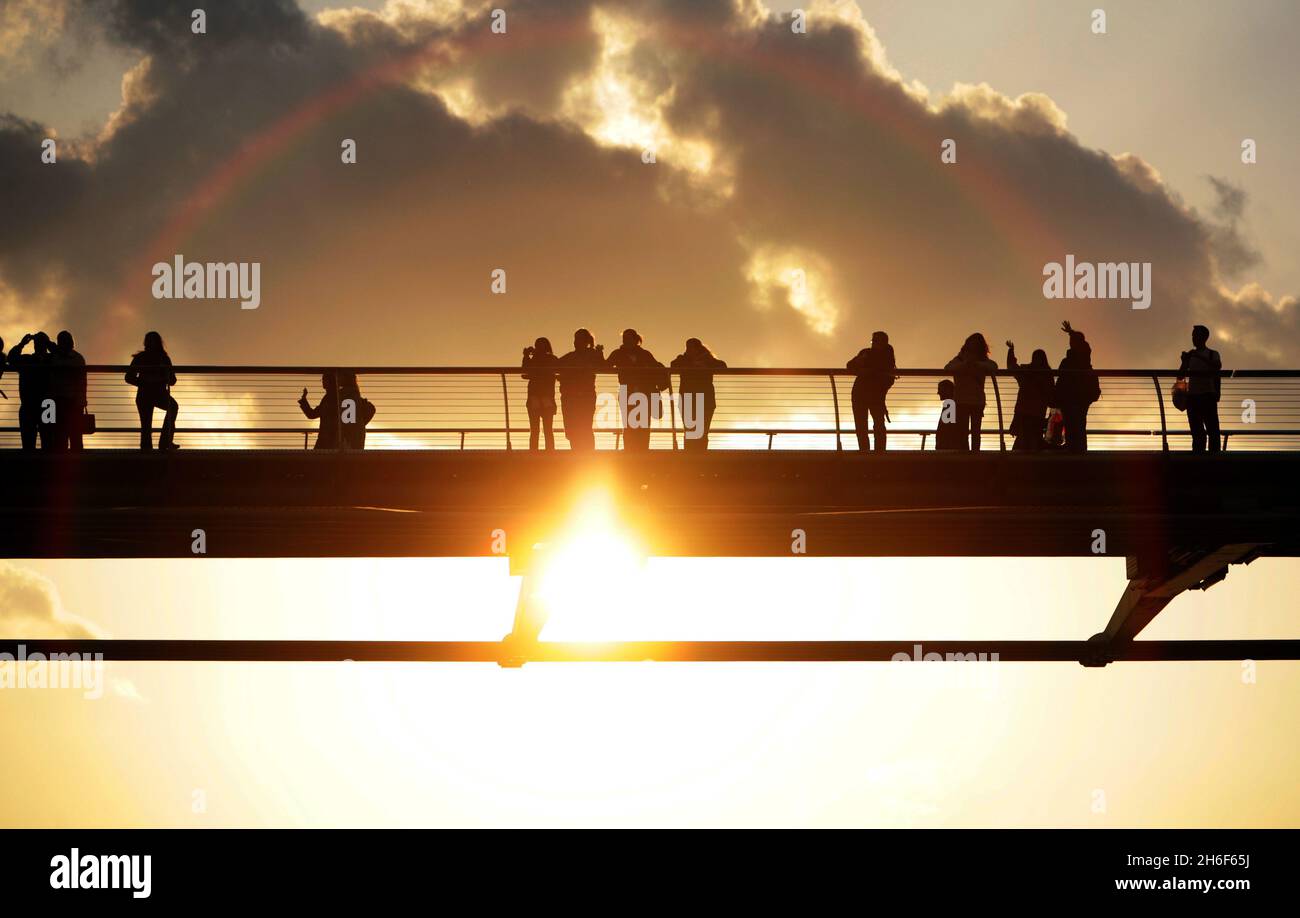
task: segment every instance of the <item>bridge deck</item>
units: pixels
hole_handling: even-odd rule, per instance
[[[183,451],[169,455],[98,449],[79,454],[1,452],[0,553],[8,557],[190,557],[193,529],[205,529],[208,555],[233,557],[491,556],[494,530],[505,530],[512,555],[552,535],[581,492],[596,487],[613,495],[619,514],[652,556],[789,556],[793,529],[803,529],[810,556],[920,555],[1023,556],[1094,555],[1094,530],[1105,530],[1107,555],[1159,557],[1174,549],[1211,548],[1230,543],[1260,543],[1262,554],[1299,555],[1300,453],[1092,453],[1084,455],[1001,453],[715,452],[695,456],[679,452],[571,454],[488,451],[401,451],[346,453],[300,451]]]

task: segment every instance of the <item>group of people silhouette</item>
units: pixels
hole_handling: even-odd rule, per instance
[[[573,334],[573,349],[558,357],[545,336],[523,349],[522,370],[526,381],[530,449],[556,449],[554,419],[558,410],[571,451],[595,450],[596,373],[614,371],[618,376],[625,451],[649,450],[651,424],[629,422],[629,405],[641,396],[656,418],[663,412],[659,394],[671,386],[671,370],[678,374],[680,396],[700,407],[696,436],[684,439],[687,451],[705,450],[717,404],[713,372],[728,366],[697,338],[687,338],[684,350],[666,367],[648,350],[636,329],[624,329],[621,345],[607,356],[588,329],[580,328]],[[1043,349],[1034,351],[1028,364],[1019,363],[1012,340],[1007,341],[1007,367],[1019,385],[1011,425],[1015,451],[1086,451],[1088,410],[1102,395],[1086,336],[1065,320],[1060,328],[1068,335],[1068,349],[1054,372]],[[95,430],[88,410],[86,362],[66,329],[53,340],[44,331],[27,334],[6,353],[0,338],[0,378],[10,368],[19,374],[19,427],[22,449],[82,450],[85,434]],[[944,369],[953,376],[938,383],[940,413],[934,436],[937,450],[980,451],[986,379],[998,369],[984,335],[971,333]],[[859,450],[885,451],[890,420],[886,399],[898,376],[894,348],[883,330],[845,366],[855,376],[851,401]],[[1192,331],[1192,350],[1182,352],[1174,403],[1187,411],[1194,452],[1220,450],[1219,405],[1221,356],[1208,347],[1209,329],[1197,324]],[[149,331],[131,361],[124,380],[135,388],[142,450],[151,450],[154,411],[164,412],[157,448],[166,452],[180,447],[173,441],[179,406],[170,392],[177,379],[160,333]],[[322,375],[324,397],[313,407],[304,388],[298,403],[305,417],[319,420],[316,449],[365,449],[366,426],[377,412],[373,404],[361,396],[356,373],[340,371]]]
[[[1068,337],[1068,348],[1055,373],[1044,350],[1035,349],[1028,364],[1020,364],[1012,341],[1007,340],[1007,366],[1017,383],[1017,394],[1010,431],[1014,438],[1013,450],[1030,451],[1057,449],[1079,453],[1088,450],[1087,423],[1089,408],[1101,398],[1100,377],[1092,366],[1091,347],[1084,334],[1065,320],[1060,328]],[[983,333],[972,333],[943,369],[954,377],[939,382],[940,413],[934,436],[937,450],[980,451],[982,422],[986,406],[985,380],[998,369]],[[875,449],[886,450],[888,413],[886,395],[898,377],[894,350],[885,331],[876,331],[870,344],[845,364],[855,376],[851,399],[859,450]],[[1209,329],[1197,324],[1192,331],[1192,349],[1182,353],[1175,395],[1186,394],[1185,404],[1195,452],[1220,451],[1220,432],[1217,406],[1221,392],[1221,355],[1208,347]]]
[[[28,333],[5,354],[4,343],[0,338],[0,378],[7,368],[18,372],[20,405],[18,413],[21,447],[26,450],[35,449],[39,440],[42,449],[60,451],[84,449],[84,435],[94,432],[93,417],[88,411],[86,360],[76,349],[72,334],[64,329],[52,342],[47,332]],[[152,331],[145,335],[142,349],[133,356],[124,380],[137,389],[135,400],[140,421],[140,444],[142,449],[151,449],[153,412],[157,409],[164,411],[164,423],[160,433],[158,449],[168,451],[178,448],[172,439],[179,407],[169,390],[177,382],[160,333]],[[30,354],[25,351],[29,343],[33,346]]]
[[[573,350],[557,358],[548,339],[543,337],[523,349],[523,377],[528,380],[527,408],[530,431],[530,449],[539,449],[540,431],[547,449],[555,449],[554,418],[557,412],[555,389],[558,380],[564,432],[571,450],[586,451],[595,449],[594,420],[597,403],[596,372],[616,370],[620,389],[621,408],[624,416],[623,443],[625,451],[649,450],[651,432],[649,423],[628,423],[628,406],[641,396],[655,418],[662,415],[662,403],[658,396],[671,385],[669,368],[679,371],[678,392],[683,399],[694,399],[702,408],[698,436],[684,439],[686,450],[707,450],[708,433],[716,407],[713,371],[728,366],[697,338],[687,339],[684,351],[666,367],[643,345],[643,339],[635,329],[624,329],[621,345],[607,356],[587,328],[579,328],[573,335]]]

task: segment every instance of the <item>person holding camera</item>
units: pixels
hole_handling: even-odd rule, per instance
[[[539,449],[539,432],[544,431],[545,448],[552,451],[556,448],[553,423],[557,408],[555,396],[556,372],[559,362],[547,337],[538,337],[533,346],[523,348],[522,366],[527,372],[522,375],[528,382],[528,391],[526,404],[530,427],[529,448],[535,450]]]
[[[42,403],[51,397],[50,365],[53,357],[50,338],[44,331],[24,335],[20,342],[11,349],[8,355],[8,364],[18,370],[20,403],[19,420],[21,446],[25,450],[35,450],[38,433],[44,450],[56,447],[53,425],[41,424]],[[33,354],[21,353],[28,343],[33,343]]]

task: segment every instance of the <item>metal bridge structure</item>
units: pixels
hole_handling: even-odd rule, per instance
[[[619,522],[648,556],[683,557],[1124,557],[1129,582],[1121,597],[1098,597],[1111,611],[1098,633],[1072,641],[924,641],[925,650],[960,660],[996,652],[999,661],[1072,661],[1098,667],[1114,661],[1300,659],[1299,640],[1142,641],[1138,635],[1180,592],[1214,586],[1234,564],[1300,555],[1300,371],[1224,371],[1221,452],[1192,454],[1185,422],[1166,396],[1175,370],[1099,370],[1104,395],[1089,414],[1089,452],[1015,451],[1008,428],[1016,393],[1014,375],[1004,370],[987,379],[986,427],[979,452],[934,451],[940,369],[904,369],[890,395],[889,450],[859,451],[850,400],[851,376],[837,369],[731,369],[716,372],[717,407],[706,451],[686,448],[689,430],[669,387],[647,451],[624,450],[615,375],[600,374],[594,452],[570,452],[557,416],[558,451],[529,451],[525,384],[518,367],[356,367],[362,395],[377,406],[364,451],[312,446],[316,429],[295,406],[302,388],[319,393],[323,375],[346,372],[334,367],[177,367],[181,450],[168,454],[138,450],[139,423],[121,366],[89,368],[89,400],[99,428],[80,453],[0,448],[0,556],[11,558],[193,558],[197,530],[209,557],[510,557],[511,572],[524,575],[515,630],[501,642],[412,641],[4,640],[0,652],[102,654],[105,660],[380,660],[521,663],[565,661],[870,661],[911,653],[916,641],[771,641],[563,643],[538,639],[544,617],[528,605],[529,581],[579,495],[596,487],[609,496]],[[0,447],[16,447],[16,427],[0,427]]]

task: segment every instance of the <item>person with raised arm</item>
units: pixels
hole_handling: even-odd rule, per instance
[[[1052,401],[1054,386],[1053,376],[1046,352],[1040,348],[1033,351],[1030,363],[1023,367],[1018,361],[1012,341],[1007,340],[1007,366],[1016,380],[1018,389],[1010,431],[1015,438],[1013,451],[1035,451],[1043,449],[1046,444],[1044,435],[1048,409]]]
[[[20,441],[23,450],[35,450],[38,436],[43,449],[55,449],[54,424],[42,424],[43,404],[51,395],[50,367],[53,356],[50,338],[44,331],[27,334],[9,351],[8,360],[10,367],[18,370],[20,403],[19,414]],[[29,342],[33,344],[33,354],[22,354],[23,350]]]
[[[1055,383],[1053,393],[1053,406],[1061,410],[1064,428],[1064,451],[1083,452],[1087,450],[1087,415],[1091,405],[1100,399],[1101,393],[1098,374],[1092,367],[1090,346],[1082,332],[1075,330],[1068,320],[1062,323],[1061,330],[1068,335],[1069,345],[1065,356],[1059,366],[1060,373]]]

